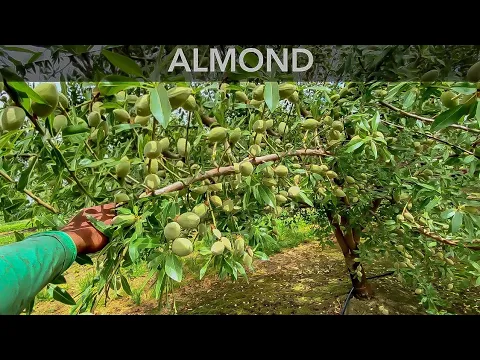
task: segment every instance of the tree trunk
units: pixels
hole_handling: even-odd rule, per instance
[[[360,237],[360,229],[353,229],[349,224],[348,219],[344,218],[341,219],[342,224],[346,229],[345,234],[342,230],[339,223],[334,220],[331,214],[327,213],[330,222],[334,229],[334,232],[337,242],[341,248],[354,290],[354,296],[359,299],[367,299],[373,297],[373,290],[367,280],[364,269],[360,262],[355,261],[356,256],[355,251],[358,250],[358,245]]]

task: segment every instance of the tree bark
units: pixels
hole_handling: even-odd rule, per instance
[[[354,296],[359,299],[366,299],[370,298],[374,295],[373,290],[366,277],[364,269],[360,262],[355,261],[356,256],[355,251],[358,250],[358,246],[360,237],[360,233],[358,228],[352,228],[349,223],[348,219],[343,216],[341,220],[342,224],[346,229],[346,232],[342,231],[340,224],[335,221],[331,213],[327,212],[327,215],[331,225],[333,226],[336,239],[342,251],[352,284],[354,288]],[[360,273],[361,277],[357,275]]]

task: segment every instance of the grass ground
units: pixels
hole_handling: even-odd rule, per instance
[[[250,272],[248,282],[242,278],[236,283],[218,279],[213,273],[207,274],[203,280],[197,280],[202,263],[195,257],[189,258],[185,265],[185,279],[175,293],[176,311],[180,314],[339,314],[351,285],[348,279],[342,254],[336,246],[323,246],[312,235],[311,227],[301,220],[293,226],[280,226],[279,251],[271,255],[268,261],[255,260],[254,264],[255,272]],[[367,301],[352,299],[346,314],[426,314],[413,290],[400,283],[393,275],[371,280],[375,293],[375,298]],[[153,290],[143,292],[139,290],[147,279],[147,267],[143,264],[131,266],[128,277],[134,296],[129,296],[123,293],[110,299],[108,303],[99,305],[95,311],[96,314],[173,314],[175,309],[168,305],[160,308],[153,296]],[[68,284],[62,285],[77,300],[82,291],[88,287],[94,275],[94,266],[81,266],[75,263],[64,273]],[[71,307],[52,300],[46,290],[42,290],[37,297],[33,314],[69,314]],[[479,314],[478,304],[472,304],[476,294],[459,294],[452,292],[454,307],[450,312],[460,314]],[[378,262],[373,266],[366,267],[368,276],[386,273],[388,265]]]
[[[35,232],[35,230],[29,231],[28,229],[32,228],[32,224],[31,220],[27,219],[3,224],[0,224],[0,246],[9,244],[15,242],[15,236],[14,232],[23,232],[26,236]]]

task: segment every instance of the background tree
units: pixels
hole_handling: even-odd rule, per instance
[[[113,239],[97,258],[97,276],[73,309],[77,312],[90,311],[110,290],[131,292],[121,270],[133,263],[146,260],[159,302],[182,280],[182,258],[195,250],[205,257],[200,277],[211,267],[222,277],[237,278],[251,268],[253,257],[266,258],[263,250],[275,241],[276,219],[305,207],[315,210],[319,241],[327,241],[332,231],[343,254],[357,298],[373,296],[365,275],[365,266],[379,258],[389,259],[397,277],[413,286],[430,312],[439,312],[446,303],[441,292],[480,284],[478,257],[480,221],[478,175],[480,116],[477,94],[478,49],[474,47],[341,47],[311,48],[319,62],[310,76],[315,80],[300,83],[263,81],[263,74],[224,74],[216,81],[189,83],[164,81],[164,68],[175,48],[132,46],[113,47],[96,55],[88,53],[89,47],[48,46],[53,59],[18,65],[16,71],[23,75],[31,68],[53,77],[48,72],[62,55],[68,57],[77,71],[67,80],[88,76],[94,81],[63,81],[60,96],[55,87],[43,84],[32,89],[11,69],[2,69],[5,94],[0,143],[1,202],[4,220],[35,215],[41,227],[60,228],[70,216],[83,207],[114,200],[120,204],[119,215],[112,225],[95,224]],[[385,79],[409,78],[404,82],[378,81],[380,72]],[[362,81],[344,82],[349,72]],[[163,83],[151,81],[161,76]],[[439,81],[444,78],[462,81]]]

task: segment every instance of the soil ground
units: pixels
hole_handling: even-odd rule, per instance
[[[343,257],[338,248],[322,248],[318,242],[309,241],[271,256],[267,261],[256,260],[254,264],[255,271],[249,274],[249,282],[242,278],[236,283],[225,280],[219,280],[212,274],[199,281],[191,273],[185,285],[181,287],[175,292],[176,308],[178,314],[339,314],[351,286],[346,273]],[[419,299],[412,291],[399,284],[395,277],[389,276],[372,280],[376,295],[374,299],[365,301],[352,299],[348,307],[347,314],[425,314],[424,308],[419,303]],[[172,308],[165,307],[159,309],[155,300],[148,293],[136,302],[126,295],[111,299],[106,306],[99,306],[95,314],[164,314],[175,313]],[[73,295],[78,294],[83,282],[82,278],[88,277],[89,272],[93,274],[93,267],[74,264],[65,274],[68,284],[68,291]],[[68,314],[71,307],[39,296],[40,300],[36,305],[33,314]],[[132,289],[139,288],[145,280],[145,273],[131,280]],[[369,274],[378,274],[387,272],[385,267],[378,265],[374,268],[367,269]]]

